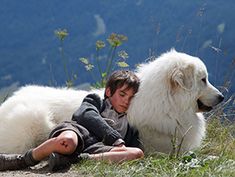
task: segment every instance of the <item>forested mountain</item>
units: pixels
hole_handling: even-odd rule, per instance
[[[0,30],[0,88],[8,86],[14,83],[18,83],[18,86],[28,84],[37,84],[61,86],[64,85],[66,78],[63,65],[60,54],[60,40],[55,36],[54,31],[60,29],[67,29],[68,35],[64,41],[64,45],[65,57],[67,61],[67,66],[70,72],[77,75],[77,79],[74,84],[80,84],[86,82],[94,82],[79,60],[80,57],[89,57],[92,62],[92,57],[95,53],[95,41],[100,40],[105,41],[112,32],[127,35],[128,39],[118,50],[125,50],[129,55],[127,61],[132,69],[139,63],[144,62],[151,56],[158,56],[162,53],[174,47],[176,50],[200,57],[206,64],[208,68],[210,81],[218,87],[223,86],[227,79],[232,87],[228,87],[232,94],[235,90],[234,77],[235,37],[235,17],[234,13],[235,7],[235,3],[231,0],[224,1],[224,0],[153,0],[85,0],[71,0],[67,1],[55,0],[19,0],[1,0],[0,13],[0,19],[1,23]],[[108,54],[105,50],[102,55]]]

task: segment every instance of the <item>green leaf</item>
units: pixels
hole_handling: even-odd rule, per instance
[[[122,50],[118,52],[118,56],[125,60],[125,59],[129,58],[128,53],[125,52],[127,51]]]
[[[105,43],[103,41],[99,40],[96,42],[96,50],[99,50],[105,47]]]
[[[55,30],[55,32],[54,32],[57,37],[62,41],[68,36],[68,33],[66,29],[60,30],[62,29],[57,29],[59,30]]]
[[[83,57],[83,58],[78,59],[84,64],[87,65],[89,64],[89,60],[88,59]]]
[[[103,72],[101,76],[103,77],[101,78],[105,78],[107,75],[107,74],[105,71],[104,74]]]
[[[129,66],[126,62],[122,61],[123,62],[117,62],[118,66],[122,68],[129,67]]]

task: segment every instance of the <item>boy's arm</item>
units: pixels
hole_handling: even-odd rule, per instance
[[[102,107],[102,101],[98,95],[94,94],[88,94],[84,99],[81,106],[79,108],[73,115],[72,120],[76,121],[79,124],[83,126],[90,132],[95,135],[98,139],[99,140],[104,142],[104,144],[109,145],[115,145],[115,143],[118,139],[122,139],[121,135],[119,133],[106,123],[106,122],[102,117],[101,118],[100,111]]]

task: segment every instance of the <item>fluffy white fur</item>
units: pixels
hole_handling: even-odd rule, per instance
[[[139,91],[134,98],[128,111],[128,118],[131,124],[137,127],[140,132],[140,137],[144,144],[146,152],[159,151],[169,153],[172,149],[171,139],[175,136],[178,142],[184,137],[182,148],[183,151],[190,150],[199,146],[205,134],[205,121],[200,108],[208,110],[217,104],[222,100],[222,94],[214,87],[209,82],[206,67],[200,59],[189,55],[172,50],[164,54],[157,59],[141,66],[136,73],[141,78],[141,83]],[[0,106],[0,153],[21,153],[40,144],[48,138],[49,133],[53,127],[61,121],[70,119],[73,113],[80,105],[83,99],[89,92],[78,90],[37,86],[26,86],[16,92]],[[100,95],[103,96],[103,91],[93,90]],[[198,100],[200,100],[201,106],[198,108]]]
[[[202,140],[205,135],[205,120],[203,114],[200,112],[209,110],[223,100],[222,94],[214,87],[209,83],[207,70],[204,64],[199,58],[190,56],[186,54],[177,52],[173,50],[164,54],[154,61],[141,66],[137,72],[138,75],[141,79],[141,84],[138,92],[131,104],[128,113],[129,121],[139,129],[141,138],[144,144],[146,151],[151,151],[155,150],[168,153],[171,152],[173,146],[171,141],[175,137],[177,142],[176,145],[179,145],[183,137],[182,151],[190,150],[200,146]],[[203,106],[198,106],[199,99]]]

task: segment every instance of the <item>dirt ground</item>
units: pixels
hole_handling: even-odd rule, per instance
[[[10,171],[0,172],[0,177],[46,177],[76,177],[83,176],[78,173],[78,172],[73,170],[72,168],[61,171],[56,172],[54,173],[50,172],[49,168],[47,164],[47,162],[42,162],[36,166],[32,168],[27,169],[18,171]]]

